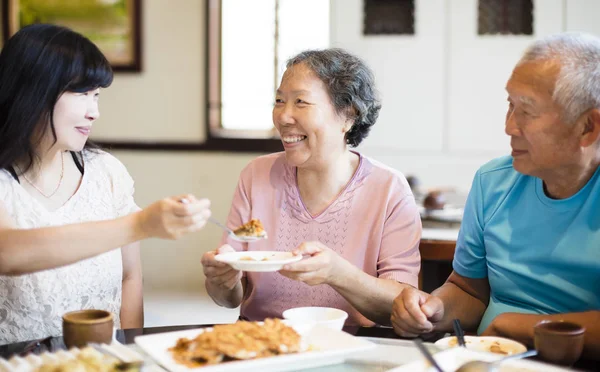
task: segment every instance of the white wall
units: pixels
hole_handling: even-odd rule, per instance
[[[476,168],[491,158],[508,153],[508,142],[502,130],[505,104],[504,83],[523,48],[535,37],[566,29],[575,30],[600,31],[594,16],[600,12],[600,0],[538,0],[535,4],[535,33],[534,37],[476,37],[476,0],[416,0],[416,36],[362,36],[362,0],[332,0],[332,42],[363,57],[374,70],[383,100],[382,116],[360,150],[408,174],[417,174],[426,186],[451,185],[467,191]],[[136,75],[117,75],[113,85],[102,97],[102,116],[95,131],[104,137],[116,132],[121,137],[148,139],[168,126],[169,133],[164,140],[204,138],[204,0],[150,0],[144,2],[144,73]],[[220,219],[225,219],[239,170],[257,154],[180,153],[117,151],[116,155],[125,163],[136,181],[137,202],[143,206],[166,195],[189,192],[208,197],[213,201],[213,214]],[[176,242],[153,241],[143,242],[143,258],[146,288],[197,289],[203,285],[200,258],[205,251],[216,246],[221,234],[213,225],[203,231]]]

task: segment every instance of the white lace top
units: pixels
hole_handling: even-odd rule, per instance
[[[4,344],[62,335],[62,315],[69,311],[94,308],[113,312],[116,327],[120,327],[120,312],[123,268],[120,248],[67,266],[15,277],[0,276],[0,344]],[[103,152],[96,153],[85,152],[83,157],[85,170],[79,189],[64,205],[54,212],[49,212],[20,185],[7,170],[0,170],[0,199],[19,228],[34,228],[110,219],[129,214],[137,209],[133,197],[133,181],[123,164],[110,154]]]

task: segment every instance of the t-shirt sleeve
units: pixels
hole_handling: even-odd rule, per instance
[[[106,160],[106,166],[112,181],[113,203],[116,217],[121,217],[140,210],[134,199],[134,182],[126,168],[118,159],[109,154],[105,154]]]
[[[251,185],[252,175],[252,164],[250,164],[242,170],[233,197],[229,214],[226,223],[227,227],[233,230],[237,228],[251,219],[251,208],[250,191],[249,186]],[[237,251],[247,251],[247,243],[238,242],[230,238],[228,234],[224,231],[221,244],[228,244]]]
[[[379,278],[385,279],[389,279],[408,284],[417,287],[418,285],[418,275],[420,268],[420,261],[419,244],[422,231],[422,227],[419,212],[414,198],[412,194],[408,194],[403,196],[393,204],[390,204],[390,212],[386,219],[383,230],[382,239],[377,266],[377,274]]]
[[[487,277],[487,263],[485,246],[483,238],[484,225],[483,214],[483,197],[480,172],[478,171],[475,176],[467,200],[456,246],[455,254],[453,262],[453,268],[459,275],[470,278],[479,279]]]

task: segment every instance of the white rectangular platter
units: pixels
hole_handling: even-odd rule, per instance
[[[201,329],[181,331],[136,337],[135,342],[142,350],[163,367],[172,372],[186,372],[194,370],[205,372],[217,372],[246,371],[253,370],[262,372],[271,371],[288,371],[341,363],[348,357],[355,353],[375,348],[375,344],[367,340],[355,337],[345,332],[318,326],[307,329],[296,329],[301,335],[304,342],[311,347],[311,351],[250,360],[225,362],[225,363],[192,368],[177,363],[172,357],[168,349],[174,346],[180,337],[193,338],[205,330]]]

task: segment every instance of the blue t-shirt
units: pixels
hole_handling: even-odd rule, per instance
[[[453,267],[458,274],[470,278],[488,278],[491,290],[490,302],[477,331],[482,333],[497,315],[507,312],[546,314],[600,310],[600,166],[588,183],[576,194],[566,199],[554,200],[545,195],[542,179],[517,173],[512,165],[512,157],[503,157],[494,160],[480,168],[476,174],[469,194],[457,243]]]

